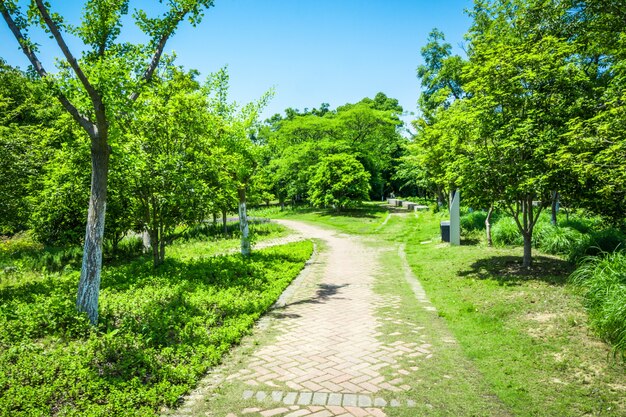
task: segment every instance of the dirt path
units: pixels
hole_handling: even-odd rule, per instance
[[[448,408],[426,393],[434,389],[450,390],[458,378],[470,380],[462,381],[459,396],[467,397],[467,385],[481,386],[471,379],[481,378],[473,370],[457,375],[449,367],[471,368],[442,323],[437,321],[436,312],[408,267],[401,248],[381,248],[354,237],[299,222],[282,220],[280,223],[296,231],[296,235],[316,239],[319,243],[316,258],[286,292],[254,333],[258,338],[226,360],[226,365],[208,377],[175,414],[182,416],[195,415],[222,417],[258,416],[302,417],[359,416],[473,415],[458,413],[464,406]],[[481,415],[507,415],[499,401],[478,388],[469,392],[477,398],[468,400],[480,403]],[[399,285],[406,285],[405,293],[409,293],[410,308],[404,307],[404,296],[392,290]],[[391,283],[389,292],[381,282],[392,278],[403,284]],[[388,266],[394,263],[398,266],[391,271]],[[414,308],[417,314],[404,314]],[[421,389],[426,382],[434,386]],[[448,358],[454,364],[446,368]]]

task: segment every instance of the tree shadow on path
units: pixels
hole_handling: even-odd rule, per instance
[[[342,298],[333,297],[338,294],[340,289],[348,286],[351,284],[343,284],[339,285],[331,284],[318,284],[318,288],[314,296],[312,297],[285,304],[271,309],[268,315],[275,318],[298,318],[302,316],[294,313],[289,313],[281,312],[289,307],[304,304],[321,304],[326,302],[331,298],[340,299]]]

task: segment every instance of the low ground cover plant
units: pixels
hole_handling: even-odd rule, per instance
[[[222,256],[197,256],[192,259],[170,258],[156,271],[148,259],[140,259],[104,268],[100,308],[101,318],[98,328],[91,328],[85,316],[75,313],[75,293],[79,274],[77,270],[41,274],[35,280],[28,274],[20,283],[0,284],[0,416],[95,416],[116,415],[151,416],[163,406],[173,406],[223,354],[249,330],[257,318],[271,306],[312,254],[311,242],[299,242],[255,252],[248,260],[237,254]]]

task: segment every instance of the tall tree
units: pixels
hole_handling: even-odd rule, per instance
[[[493,201],[501,201],[502,205],[514,219],[524,240],[523,267],[530,267],[532,262],[532,235],[541,211],[550,203],[552,191],[560,189],[560,170],[549,162],[563,144],[563,135],[566,130],[566,124],[576,105],[576,86],[584,79],[579,70],[571,61],[574,51],[568,42],[525,24],[532,1],[498,0],[487,6],[481,2],[474,10],[474,24],[470,32],[471,49],[464,87],[468,92],[469,111],[473,112],[479,130],[473,140],[465,143],[464,181],[482,184],[482,191],[476,187],[470,188],[479,195],[491,194]]]
[[[90,196],[81,273],[77,298],[78,311],[86,312],[92,324],[96,325],[98,318],[98,301],[102,260],[102,247],[104,231],[110,151],[110,134],[115,131],[116,119],[127,117],[132,110],[132,104],[139,96],[142,86],[151,80],[162,56],[167,42],[182,21],[188,19],[193,26],[200,22],[204,9],[213,5],[213,0],[173,0],[168,2],[168,9],[160,16],[152,18],[143,10],[135,10],[133,15],[137,24],[149,38],[147,45],[136,45],[119,42],[123,17],[129,12],[129,0],[88,0],[84,5],[82,23],[77,26],[68,25],[61,16],[51,11],[49,3],[42,0],[32,0],[26,15],[15,0],[3,0],[0,4],[0,12],[37,74],[49,83],[61,104],[90,138],[92,171]],[[28,29],[39,26],[54,39],[64,58],[59,76],[50,75],[39,58],[36,44],[28,37]],[[86,48],[80,59],[72,52],[65,39],[68,33],[82,40]]]
[[[273,95],[272,89],[265,93],[259,100],[249,103],[242,107],[228,101],[229,80],[228,69],[224,68],[210,76],[205,87],[205,93],[208,98],[208,108],[215,121],[217,132],[216,145],[224,150],[221,160],[221,169],[230,175],[229,182],[235,186],[238,199],[238,213],[241,238],[241,255],[248,256],[251,252],[251,240],[247,212],[247,194],[251,180],[256,172],[262,155],[260,143],[256,140],[256,133],[259,127],[258,122],[260,113]]]

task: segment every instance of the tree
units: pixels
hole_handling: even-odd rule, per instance
[[[193,26],[200,22],[204,9],[213,5],[213,0],[172,0],[167,11],[161,17],[151,18],[142,10],[136,10],[134,16],[136,23],[150,39],[147,45],[135,45],[117,42],[121,31],[123,16],[128,13],[128,0],[89,0],[85,3],[82,24],[76,27],[66,24],[59,15],[51,12],[49,4],[41,0],[33,0],[26,15],[22,11],[15,0],[4,0],[0,5],[0,12],[37,74],[49,84],[63,107],[89,136],[91,147],[91,187],[80,281],[78,286],[77,307],[79,311],[86,312],[92,324],[96,325],[98,318],[98,299],[99,293],[110,152],[110,134],[115,135],[117,120],[127,118],[134,102],[139,96],[142,86],[150,81],[159,63],[168,39],[173,35],[180,22],[187,18]],[[49,75],[38,57],[37,47],[28,36],[28,27],[39,26],[55,40],[65,60],[61,62],[59,76]],[[72,52],[64,39],[68,33],[76,36],[83,41],[87,49],[78,60]]]
[[[235,103],[228,103],[229,76],[225,67],[210,76],[205,87],[205,93],[208,98],[208,108],[216,124],[216,146],[223,150],[223,155],[220,162],[220,168],[229,175],[228,181],[235,187],[238,199],[238,212],[241,237],[241,254],[248,257],[251,252],[251,242],[247,211],[247,193],[251,180],[255,174],[262,154],[260,144],[256,140],[256,133],[258,129],[258,118],[260,113],[272,96],[272,90],[265,93],[259,100],[249,103],[241,108]]]
[[[39,177],[44,165],[44,145],[54,133],[53,125],[58,115],[58,107],[54,105],[54,98],[48,95],[42,85],[22,72],[7,65],[0,58],[0,158],[2,165],[0,172],[0,234],[12,234],[26,229],[32,212],[31,195],[36,192]]]
[[[427,44],[420,50],[424,64],[417,67],[417,75],[421,82],[423,90],[418,101],[421,117],[413,122],[416,132],[411,143],[407,145],[405,155],[401,158],[396,177],[404,182],[403,187],[414,186],[426,189],[435,194],[440,205],[444,205],[447,200],[446,195],[448,189],[455,189],[458,184],[451,184],[447,173],[447,162],[455,160],[450,156],[455,150],[451,147],[449,130],[451,118],[447,112],[454,102],[464,97],[461,74],[465,63],[459,56],[451,54],[451,45],[445,42],[445,35],[435,28],[429,35]]]
[[[215,163],[210,152],[213,127],[209,122],[205,98],[194,78],[195,73],[185,73],[176,68],[168,67],[142,96],[140,104],[126,134],[124,154],[129,156],[126,167],[127,179],[135,203],[138,222],[149,234],[154,266],[158,266],[164,261],[166,247],[176,236],[175,231],[177,226],[198,223],[209,213],[208,197],[208,184],[215,175],[214,169]]]
[[[310,200],[313,205],[327,207],[329,206],[334,208],[338,211],[359,205],[362,201],[368,198],[369,186],[369,173],[365,171],[363,165],[352,155],[343,153],[323,157],[315,167],[315,175],[309,180],[310,194]]]
[[[571,45],[561,39],[532,29],[528,31],[520,30],[526,25],[516,23],[524,21],[530,3],[495,1],[491,8],[480,7],[475,10],[475,22],[470,36],[471,52],[463,87],[468,93],[468,104],[479,129],[474,138],[463,143],[464,163],[460,166],[461,184],[475,183],[483,186],[470,188],[485,200],[499,201],[509,214],[513,216],[524,241],[523,267],[530,267],[532,262],[532,238],[534,227],[542,210],[550,201],[551,191],[561,189],[559,170],[549,163],[562,145],[567,120],[574,110],[577,83],[584,78],[570,60],[574,52]]]

